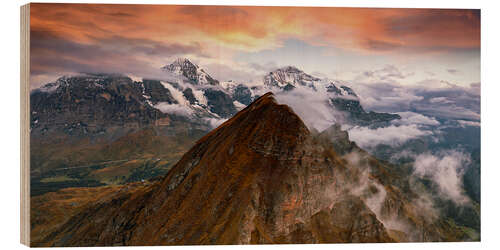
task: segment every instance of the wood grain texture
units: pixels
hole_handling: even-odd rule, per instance
[[[30,175],[30,154],[29,129],[30,109],[29,99],[30,83],[29,84],[30,69],[30,4],[25,5],[21,6],[21,18],[20,22],[21,26],[20,38],[21,42],[20,51],[21,56],[20,60],[21,64],[20,77],[21,81],[20,85],[21,117],[21,153],[20,157],[21,165],[21,223],[21,233],[20,240],[22,244],[29,246],[30,242]]]

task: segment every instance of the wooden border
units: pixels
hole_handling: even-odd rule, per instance
[[[30,90],[30,85],[29,81],[30,75],[30,4],[21,6],[20,25],[21,23],[20,36],[21,43],[20,50],[21,59],[20,57],[20,77],[21,81],[20,86],[20,93],[21,135],[21,153],[20,157],[21,161],[21,210],[21,225],[21,232],[20,240],[22,244],[30,246],[30,98],[29,94]]]

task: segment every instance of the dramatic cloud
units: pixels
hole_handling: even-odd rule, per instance
[[[424,86],[433,86],[432,82],[426,82],[421,84],[412,91],[417,95],[425,98],[412,104],[412,109],[427,115],[455,119],[465,119],[479,121],[480,119],[480,94],[477,90],[478,86],[474,85],[469,88],[460,87],[455,85],[448,85],[450,86],[435,89],[426,87]]]
[[[423,100],[424,96],[417,95],[409,88],[401,85],[384,83],[380,83],[376,84],[366,84],[368,85],[356,84],[352,85],[355,91],[359,93],[361,104],[368,110],[372,110],[382,112],[401,112],[411,110],[413,103]]]
[[[479,46],[480,40],[480,30],[477,28],[480,24],[480,10],[449,10],[451,11],[432,9],[433,10],[417,9],[414,10],[409,10],[409,15],[401,15],[388,19],[386,24],[388,28],[387,33],[394,38],[401,42],[406,41],[405,46],[414,48],[421,50],[464,49],[471,49]],[[449,29],[443,28],[448,26]],[[451,37],[455,39],[448,39]]]
[[[343,116],[340,112],[336,113],[329,104],[329,98],[325,89],[323,88],[318,88],[316,92],[310,88],[299,86],[292,91],[284,91],[276,92],[275,96],[278,102],[290,106],[301,118],[310,129],[314,128],[319,131],[322,131],[337,122],[342,122],[338,119]]]
[[[397,67],[389,65],[377,70],[363,72],[346,84],[351,86],[358,93],[361,102],[365,109],[383,112],[405,112],[409,111],[431,117],[437,117],[449,119],[458,119],[480,121],[480,83],[472,83],[468,86],[461,86],[442,80],[432,79],[428,79],[416,82],[412,84],[400,84],[399,81],[412,76],[411,72],[404,73]]]
[[[356,142],[360,147],[365,148],[371,148],[380,144],[388,145],[393,146],[397,146],[401,145],[411,139],[414,139],[423,136],[431,135],[433,133],[431,131],[423,130],[419,126],[415,124],[409,125],[402,125],[398,126],[394,125],[372,129],[368,127],[358,127],[358,126],[348,129],[349,137],[351,140]]]
[[[31,10],[31,87],[36,88],[63,75],[82,72],[95,73],[120,73],[149,79],[170,80],[159,68],[177,57],[187,57],[204,68],[218,80],[258,85],[262,83],[262,76],[280,66],[303,62],[317,76],[325,77],[326,70],[336,70],[341,75],[347,72],[357,72],[354,76],[338,83],[353,87],[366,111],[399,113],[403,119],[394,122],[388,127],[375,130],[357,127],[351,129],[352,138],[361,145],[372,146],[380,143],[394,145],[431,133],[424,127],[440,125],[438,120],[445,118],[466,121],[458,123],[464,126],[476,126],[480,121],[480,86],[478,72],[458,64],[450,63],[438,70],[423,67],[434,59],[463,62],[472,65],[479,65],[480,27],[479,10],[390,9],[348,8],[318,8],[214,6],[53,4],[33,4]],[[337,122],[342,123],[343,114],[333,113],[327,103],[328,97],[324,90],[314,91],[299,88],[294,91],[277,94],[278,101],[288,104],[301,116],[309,127],[322,130]],[[164,111],[187,115],[189,111],[177,106],[160,105]],[[455,84],[451,79],[458,76],[470,76],[473,81],[469,86]]]
[[[179,31],[200,33],[225,43],[232,44],[238,43],[246,47],[259,47],[266,43],[279,44],[280,37],[295,37],[318,42],[325,42],[348,48],[356,47],[368,50],[383,51],[400,48],[418,50],[466,49],[479,47],[479,10],[402,9],[337,8],[291,7],[212,6],[152,5],[104,5],[82,4],[34,4],[32,7],[33,25],[38,26],[44,25],[53,27],[59,23],[64,23],[65,27],[60,28],[60,32],[72,34],[88,32],[99,35],[128,31],[143,35],[155,32],[167,32]],[[171,34],[176,37],[180,37],[184,34]],[[348,39],[338,39],[339,35]],[[175,21],[177,28],[171,25]],[[163,34],[156,34],[157,38]]]
[[[469,201],[469,199],[464,193],[462,180],[466,165],[471,161],[469,156],[457,151],[442,151],[435,155],[429,154],[423,154],[419,155],[415,158],[414,167],[415,171],[414,172],[417,176],[429,178],[438,185],[439,190],[443,197],[452,200],[458,204],[463,204]]]
[[[348,131],[350,140],[354,141],[361,147],[367,149],[373,148],[380,144],[395,147],[401,146],[408,141],[426,136],[431,136],[439,134],[441,131],[434,129],[441,123],[433,117],[429,117],[415,112],[405,111],[407,112],[396,112],[402,118],[391,121],[389,126],[375,128],[355,126],[353,127],[345,126],[342,128]]]
[[[89,73],[129,73],[147,76],[157,74],[158,66],[151,63],[157,60],[150,60],[155,58],[160,59],[171,57],[181,54],[196,54],[202,56],[203,54],[199,44],[184,45],[176,44],[162,44],[146,39],[128,39],[116,36],[105,39],[101,39],[98,43],[91,44],[76,42],[61,36],[54,32],[35,29],[31,29],[31,78],[53,72],[68,73],[78,73],[82,72]],[[32,88],[40,86],[43,82],[34,85]]]
[[[401,119],[395,120],[394,119],[392,123],[396,124],[405,125],[417,124],[424,125],[434,125],[432,126],[440,125],[440,122],[435,119],[431,117],[424,116],[424,115],[413,112],[398,112],[397,114],[401,116]]]
[[[321,58],[321,65],[331,65],[341,71],[351,70],[360,64],[373,65],[382,62],[397,65],[402,57],[420,58],[418,63],[429,63],[438,60],[457,61],[453,56],[462,55],[461,59],[479,61],[480,33],[480,10],[469,10],[349,8],[214,6],[88,4],[52,4],[36,3],[31,5],[32,82],[36,85],[53,76],[74,72],[117,72],[144,75],[176,56],[188,57],[200,62],[205,66],[214,64],[231,68],[236,72],[220,69],[221,73],[233,73],[231,77],[244,80],[280,65],[306,61],[312,71],[326,71],[313,66],[319,60],[308,60]],[[263,63],[271,60],[244,61],[246,68],[234,61],[240,53],[266,51],[272,51],[281,48],[290,48],[294,53],[286,53],[270,64]],[[402,72],[389,65],[383,72],[367,69],[366,74],[380,75],[385,74],[394,79],[408,78],[408,72]],[[299,41],[309,46],[316,46],[317,49],[307,50],[308,56],[303,56],[305,51],[288,44],[289,40]],[[452,64],[448,68],[460,70],[461,75],[471,75],[472,70],[465,70]]]

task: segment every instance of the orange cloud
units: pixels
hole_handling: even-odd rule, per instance
[[[244,64],[237,65],[233,59],[237,52],[252,52],[283,47],[288,39],[299,40],[309,44],[322,46],[327,54],[328,48],[341,49],[355,55],[370,53],[402,55],[412,54],[451,53],[470,50],[478,51],[480,46],[480,10],[400,9],[356,8],[290,7],[157,5],[73,4],[56,4],[34,3],[31,7],[31,67],[33,75],[54,74],[64,72],[131,72],[151,74],[173,57],[184,56],[210,64],[246,68]]]
[[[478,10],[397,9],[297,7],[200,6],[163,5],[109,5],[81,4],[32,4],[31,23],[34,29],[49,30],[82,42],[91,42],[90,37],[106,37],[118,35],[130,38],[146,38],[167,43],[181,43],[204,42],[227,46],[234,49],[256,50],[280,46],[284,38],[296,38],[312,43],[331,45],[347,49],[377,51],[385,51],[397,48],[407,48],[413,50],[425,50],[455,48],[459,49],[478,48],[480,43],[480,23]]]

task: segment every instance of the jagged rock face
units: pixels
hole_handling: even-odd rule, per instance
[[[84,167],[68,174],[74,177],[67,181],[68,172],[54,169],[89,166],[97,162],[146,158],[159,156],[171,159],[174,163],[203,135],[212,128],[201,119],[193,119],[173,113],[165,113],[156,108],[157,103],[179,105],[177,100],[161,82],[153,80],[133,81],[128,77],[119,75],[83,75],[68,77],[62,77],[55,81],[31,92],[30,97],[31,126],[30,137],[31,148],[30,153],[30,173],[32,188],[31,194],[35,195],[69,186],[91,186],[106,184]],[[111,175],[107,182],[116,176],[121,183],[129,178],[118,175],[127,176],[141,167],[141,163],[137,162],[119,171],[109,171]],[[63,177],[61,181],[45,182],[46,178],[50,180],[53,176]],[[203,115],[209,112],[200,108]],[[157,170],[148,172],[155,174]],[[105,168],[101,164],[98,168]],[[141,135],[137,139],[135,135]]]
[[[152,103],[152,104],[156,104],[160,102],[165,102],[170,104],[174,104],[179,103],[173,97],[169,90],[162,85],[160,81],[156,80],[150,80],[144,79],[143,82],[144,93]]]
[[[214,89],[205,89],[204,94],[207,99],[210,111],[217,114],[221,117],[225,118],[230,117],[235,114],[237,111],[230,96],[224,92],[220,90]]]
[[[347,115],[347,119],[348,123],[352,123],[354,125],[368,126],[377,125],[382,125],[379,123],[386,123],[396,119],[402,118],[397,114],[382,113],[372,112],[374,111],[367,112],[364,110],[359,101],[360,100],[347,99],[341,98],[330,98],[330,104],[336,109],[343,112]]]
[[[219,82],[206,73],[203,69],[201,69],[196,65],[192,63],[187,59],[182,59],[180,58],[170,64],[163,67],[162,66],[162,70],[178,75],[181,75],[187,78],[192,84],[209,85],[217,85]]]
[[[188,100],[191,105],[193,105],[198,103],[198,101],[194,95],[194,94],[191,88],[186,88],[183,92],[184,97]]]
[[[340,88],[339,88],[333,83],[329,83],[326,88],[327,88],[327,92],[331,92],[336,94],[339,95],[346,96],[350,96],[356,98],[358,97],[354,91],[350,88],[346,86],[340,86]]]
[[[350,115],[355,117],[360,115],[366,113],[365,111],[358,100],[347,99],[339,98],[331,98],[330,101],[333,106],[339,110],[342,111],[348,112]]]
[[[330,98],[330,103],[334,108],[347,114],[348,114],[348,120],[355,125],[367,126],[374,125],[381,125],[381,123],[386,123],[396,119],[402,118],[396,114],[383,113],[379,113],[371,111],[367,113],[363,108],[356,93],[350,88],[346,86],[337,87],[334,83],[330,83],[326,86],[327,92],[332,93],[336,96]]]
[[[220,244],[354,242],[393,242],[387,230],[361,198],[352,196],[349,189],[359,181],[360,169],[346,165],[329,145],[315,139],[301,120],[288,106],[277,104],[271,94],[266,94],[219,127],[202,138],[173,168],[163,180],[146,189],[126,197],[118,197],[107,203],[92,206],[69,220],[55,232],[44,239],[47,245],[63,246],[118,245]]]
[[[136,124],[138,126],[152,124],[157,117],[164,117],[164,114],[145,104],[147,100],[143,95],[143,89],[139,83],[135,83],[128,77],[108,75],[86,75],[71,77],[62,77],[55,82],[33,91],[30,96],[31,114],[31,127],[33,131],[52,129],[75,130],[82,132],[88,132],[94,128],[112,125]],[[144,91],[152,92],[155,100],[173,101],[168,90],[161,92],[154,83],[146,84]]]
[[[89,75],[70,77],[63,77],[56,81],[34,91],[31,96],[32,104],[32,129],[43,131],[53,128],[55,124],[68,133],[83,135],[90,133],[101,133],[107,125],[134,127],[140,127],[156,124],[156,120],[172,116],[176,117],[176,113],[168,113],[169,107],[162,110],[168,110],[161,113],[159,108],[171,104],[179,104],[179,108],[185,109],[196,115],[185,120],[189,123],[204,123],[203,118],[229,118],[237,112],[236,104],[240,106],[248,104],[256,98],[248,86],[231,82],[228,86],[230,91],[224,90],[221,85],[196,65],[185,59],[179,59],[164,67],[165,71],[179,75],[193,85],[186,87],[181,83],[166,81],[148,80],[134,82],[128,77],[117,75]],[[400,117],[396,115],[364,111],[354,91],[346,86],[337,87],[331,82],[327,87],[329,92],[336,95],[329,100],[333,108],[345,112],[354,125],[369,125],[381,122],[387,122]],[[290,91],[299,86],[304,86],[315,90],[321,80],[305,73],[294,67],[286,67],[272,72],[264,79],[266,86],[280,87],[283,91]]]
[[[219,81],[214,79],[207,73],[197,65],[194,64],[187,59],[183,59],[179,58],[169,65],[162,67],[162,70],[179,77],[176,81],[169,81],[164,84],[169,84],[174,88],[180,90],[185,99],[192,105],[199,106],[203,108],[208,108],[208,110],[221,118],[229,118],[237,112],[236,108],[233,102],[233,98],[230,94],[225,92],[219,85]],[[201,91],[207,102],[206,105],[196,98],[193,88],[196,90]],[[184,89],[181,85],[184,83],[192,84],[192,86]]]
[[[281,68],[271,72],[264,77],[264,83],[265,85],[290,90],[296,85],[308,86],[309,87],[314,87],[315,82],[319,81],[320,79],[307,74],[300,70],[292,66]]]
[[[249,105],[252,101],[252,94],[249,88],[246,86],[242,84],[240,84],[236,86],[233,92],[233,100],[236,101],[237,101],[245,105]]]
[[[334,98],[330,98],[330,104],[340,111],[344,111],[348,113],[352,116],[358,116],[361,114],[366,113],[359,101],[358,97],[353,90],[345,86],[338,87],[333,83],[329,83],[326,87],[328,93],[332,93],[336,96]]]
[[[31,104],[31,121],[32,135],[54,131],[63,132],[70,135],[84,136],[106,132],[111,127],[119,126],[129,128],[140,128],[157,124],[159,120],[166,119],[182,121],[188,126],[210,128],[202,118],[218,116],[224,118],[232,117],[237,111],[231,96],[223,91],[216,88],[208,88],[199,93],[209,103],[201,103],[191,88],[182,89],[178,84],[145,79],[141,82],[135,82],[126,76],[106,74],[95,74],[59,78],[56,82],[48,84],[38,89],[33,90],[30,96]],[[175,104],[192,111],[197,116],[189,117],[180,116],[175,113],[164,112],[158,107]],[[179,100],[179,96],[174,96],[170,89],[178,91],[184,100]],[[188,104],[184,104],[187,100]]]

